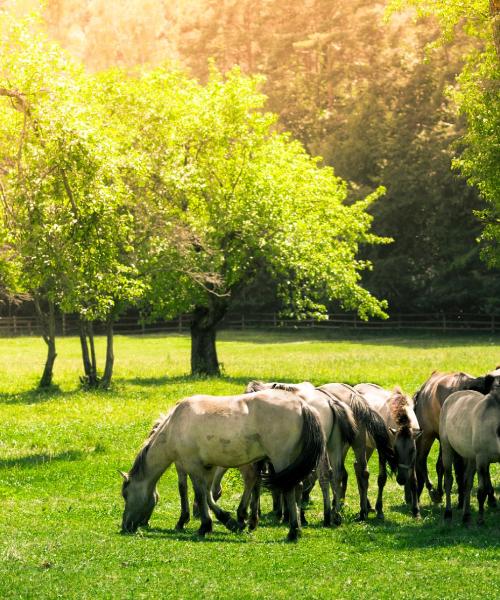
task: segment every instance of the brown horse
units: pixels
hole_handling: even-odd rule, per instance
[[[377,411],[383,419],[391,432],[392,441],[397,461],[397,473],[396,477],[398,484],[405,486],[407,502],[412,506],[412,513],[415,518],[420,516],[417,491],[417,483],[415,471],[416,449],[415,441],[421,434],[421,430],[413,409],[413,401],[397,387],[392,392],[375,384],[364,383],[355,386],[356,390],[362,395],[372,409]],[[377,518],[383,518],[383,491],[387,478],[385,459],[379,455],[378,493],[376,505]],[[375,447],[372,441],[369,437],[367,459],[369,459]]]
[[[139,527],[147,524],[157,502],[156,483],[167,468],[174,462],[178,472],[181,501],[181,514],[188,510],[187,487],[187,476],[191,478],[201,516],[201,526],[197,533],[202,536],[212,530],[209,508],[213,511],[218,520],[232,530],[239,529],[238,523],[215,503],[210,489],[216,466],[237,467],[268,458],[276,470],[265,478],[266,483],[283,491],[290,514],[289,540],[296,540],[301,530],[295,495],[295,487],[315,468],[325,449],[325,442],[317,412],[294,394],[276,390],[270,390],[249,394],[222,397],[206,396],[195,396],[179,402],[154,430],[137,456],[129,473],[123,475],[122,495],[125,501],[122,523],[122,532],[135,532]]]
[[[397,467],[397,461],[393,450],[389,431],[382,417],[368,405],[365,399],[351,386],[341,383],[331,383],[319,387],[318,389],[324,390],[332,394],[351,408],[357,428],[357,433],[350,447],[352,447],[355,457],[354,466],[360,499],[360,507],[359,520],[365,520],[371,508],[368,499],[368,489],[369,473],[367,469],[367,434],[373,439],[379,455],[389,464],[391,471],[395,471]],[[347,485],[347,470],[342,466],[342,499],[344,499]],[[345,445],[344,450],[342,464],[344,464],[349,445]]]
[[[479,507],[478,524],[484,523],[484,501],[491,487],[489,464],[493,462],[500,462],[500,387],[496,386],[487,396],[475,391],[461,391],[451,394],[444,403],[440,415],[440,437],[444,470],[446,498],[445,519],[450,521],[452,517],[451,501],[452,473],[453,458],[458,454],[465,462],[464,496],[463,509],[463,521],[466,525],[470,520],[470,498],[475,472],[478,472],[478,488],[477,495]]]
[[[443,470],[440,452],[436,465],[436,469],[438,477],[438,485],[435,489],[428,477],[427,458],[434,440],[439,439],[439,420],[441,408],[447,397],[454,392],[462,390],[474,390],[486,395],[490,391],[494,383],[500,381],[500,368],[480,377],[474,377],[463,372],[445,373],[435,371],[414,395],[415,413],[423,433],[417,441],[417,454],[416,467],[418,496],[420,497],[422,490],[425,485],[433,502],[441,502],[443,494]],[[462,502],[462,495],[463,467],[461,459],[457,456],[455,467],[459,492],[459,507]],[[490,504],[495,504],[493,489],[489,491],[488,500]]]

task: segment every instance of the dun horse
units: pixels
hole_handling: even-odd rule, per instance
[[[416,468],[419,499],[424,485],[425,485],[433,502],[441,502],[443,494],[443,470],[440,450],[436,466],[438,481],[437,488],[434,488],[428,476],[427,459],[434,440],[439,439],[439,420],[441,408],[447,397],[454,392],[462,390],[474,390],[484,394],[488,393],[495,382],[500,382],[500,368],[480,377],[474,377],[463,372],[445,373],[435,371],[414,395],[415,413],[422,430],[422,435],[417,441],[417,455]],[[462,503],[462,490],[463,468],[460,457],[456,458],[455,468],[459,493],[459,507]],[[488,500],[491,505],[496,504],[492,488],[488,495]]]
[[[323,497],[324,515],[324,525],[329,526],[333,523],[338,525],[341,521],[340,508],[342,497],[343,450],[345,446],[353,444],[357,431],[351,408],[324,389],[316,388],[309,382],[294,384],[273,382],[269,383],[253,381],[247,385],[247,391],[254,391],[262,389],[280,389],[295,393],[318,412],[326,442],[326,454],[320,462],[318,469],[318,476]],[[279,506],[276,501],[281,502],[281,498],[274,495],[273,499],[275,507]],[[330,486],[334,492],[334,503],[332,508],[330,493]]]
[[[463,507],[463,523],[470,522],[470,498],[475,472],[478,472],[478,487],[477,496],[479,508],[478,524],[484,523],[484,501],[492,486],[489,473],[489,463],[500,462],[500,387],[496,386],[486,397],[475,391],[461,391],[451,394],[444,403],[440,415],[440,435],[444,472],[446,500],[445,519],[451,520],[452,516],[451,502],[452,472],[453,459],[457,454],[465,460],[464,496]]]
[[[393,445],[397,462],[397,473],[396,477],[398,484],[405,486],[405,495],[407,502],[411,503],[413,517],[420,517],[420,512],[418,502],[416,473],[415,472],[416,448],[415,440],[421,435],[420,427],[414,412],[411,400],[398,388],[391,392],[371,383],[365,383],[354,386],[356,390],[363,396],[372,409],[376,410],[384,420],[391,433]],[[383,518],[383,490],[387,479],[385,458],[379,455],[378,495],[375,509],[379,518]],[[367,461],[375,448],[370,439],[368,444]]]
[[[351,386],[341,383],[331,383],[322,386],[318,389],[327,391],[348,405],[352,410],[357,428],[357,433],[351,445],[355,456],[354,468],[356,475],[360,499],[360,507],[359,520],[366,520],[370,507],[368,496],[368,487],[369,473],[367,469],[367,434],[373,439],[379,455],[388,463],[392,471],[396,470],[397,464],[390,439],[390,435],[385,423],[379,414],[369,406],[364,398]],[[342,501],[345,496],[347,485],[347,473],[344,464],[349,445],[345,445],[342,460]]]
[[[181,517],[176,526],[181,529],[190,517],[187,493],[187,475],[191,479],[200,511],[201,523],[198,533],[203,536],[213,529],[209,509],[213,511],[217,519],[232,530],[239,529],[237,522],[216,504],[212,496],[211,486],[216,466],[237,467],[265,459],[272,461],[275,471],[266,476],[266,484],[284,492],[290,516],[288,540],[296,540],[300,531],[300,523],[295,496],[295,487],[315,468],[325,449],[325,441],[317,412],[294,394],[276,390],[270,390],[249,394],[222,397],[196,396],[181,401],[156,427],[137,456],[129,473],[123,473],[122,495],[125,501],[122,525],[123,532],[135,532],[138,527],[147,525],[158,499],[156,483],[167,468],[174,462],[178,472],[181,503]]]

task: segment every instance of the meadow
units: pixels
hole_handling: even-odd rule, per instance
[[[78,382],[80,371],[79,344],[76,338],[59,339],[55,375],[56,387],[47,392],[35,391],[46,349],[38,338],[0,339],[0,503],[1,509],[0,598],[358,598],[500,598],[500,511],[487,510],[485,527],[463,527],[457,510],[451,527],[443,525],[441,507],[433,506],[425,490],[422,496],[422,520],[414,521],[404,503],[403,492],[392,478],[386,484],[384,523],[371,516],[366,524],[355,522],[358,500],[350,453],[347,460],[350,477],[343,525],[325,530],[321,525],[322,504],[316,487],[308,511],[309,523],[297,544],[285,543],[287,528],[272,521],[270,495],[263,494],[261,526],[254,533],[233,534],[216,522],[214,533],[201,540],[195,534],[199,522],[193,518],[182,534],[173,530],[179,511],[175,470],[171,469],[159,482],[160,502],[147,528],[134,535],[119,535],[123,503],[117,469],[128,469],[156,417],[181,398],[196,393],[228,394],[240,392],[249,379],[353,383],[369,381],[388,387],[398,384],[411,394],[436,370],[462,370],[479,375],[499,364],[498,339],[487,335],[447,336],[361,334],[356,336],[302,332],[227,331],[220,335],[218,348],[225,375],[217,379],[189,378],[189,337],[181,335],[116,337],[116,371],[112,391],[83,391]],[[235,510],[241,489],[238,472],[231,472],[224,481],[223,507]],[[370,499],[375,499],[377,464],[371,460]],[[498,492],[500,467],[496,464],[491,471]],[[434,446],[430,460],[434,463],[437,453]],[[103,341],[98,339],[98,351],[103,352]]]

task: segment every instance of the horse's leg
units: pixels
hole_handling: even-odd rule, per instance
[[[251,496],[250,509],[249,530],[252,531],[256,529],[259,521],[260,513],[260,500],[261,478],[260,467],[258,467],[256,481],[253,488]]]
[[[296,499],[296,493],[295,488],[283,494],[288,511],[289,517],[289,530],[287,538],[288,541],[296,541],[300,533],[300,522],[298,513],[298,509]]]
[[[379,455],[379,461],[378,484],[378,492],[376,504],[375,508],[377,518],[382,520],[384,519],[383,506],[383,491],[387,480],[386,463],[385,459]]]
[[[316,471],[314,471],[309,475],[307,477],[303,483],[302,504],[304,505],[310,502],[310,493],[314,487],[315,483],[318,478]]]
[[[227,468],[217,467],[215,473],[214,478],[212,484],[212,496],[216,502],[221,496],[222,492],[221,482],[224,476],[227,471]]]
[[[178,488],[180,500],[181,508],[181,513],[178,521],[176,525],[176,530],[182,530],[185,524],[189,522],[190,516],[188,494],[187,476],[186,472],[176,465],[178,476]]]
[[[427,458],[435,438],[433,434],[429,435],[424,432],[416,441],[417,452],[416,461],[417,491],[419,499],[420,498],[424,485],[426,486],[432,501],[437,503],[443,499],[435,491],[428,477]]]
[[[330,526],[332,518],[332,511],[330,495],[330,488],[331,478],[330,465],[326,456],[321,459],[318,469],[318,477],[323,499],[323,507],[324,519],[323,523],[325,527]]]
[[[257,467],[252,464],[240,467],[240,471],[244,482],[244,491],[239,505],[237,511],[237,519],[240,526],[243,530],[245,523],[248,516],[248,506],[250,502],[251,496],[258,477]]]
[[[470,523],[471,517],[470,500],[476,468],[475,460],[471,459],[467,459],[465,463],[464,495],[462,523],[467,526]]]
[[[443,440],[441,442],[443,463],[444,477],[444,488],[446,496],[446,500],[444,516],[445,521],[451,522],[452,517],[451,496],[451,491],[453,483],[453,475],[452,471],[453,457],[454,452],[449,444]]]
[[[302,500],[303,490],[303,484],[301,481],[295,488],[296,503],[299,511],[300,517],[300,521],[301,525],[307,525],[308,523],[306,518],[305,511]]]
[[[226,526],[227,529],[234,532],[242,531],[245,523],[241,524],[232,517],[230,512],[224,510],[217,505],[212,496],[211,490],[209,486],[208,491],[207,499],[209,508],[211,509],[219,522]]]
[[[213,524],[209,512],[207,500],[208,500],[208,487],[204,478],[196,475],[190,475],[194,490],[195,497],[200,515],[201,525],[198,531],[198,535],[203,536],[207,533],[211,532],[213,528]]]
[[[416,476],[415,469],[413,469],[410,476],[409,486],[411,497],[411,503],[412,513],[413,517],[417,519],[420,518],[420,514],[419,501],[417,487],[417,480]]]
[[[495,497],[494,490],[491,480],[489,465],[486,471],[487,477],[487,490],[488,506],[491,508],[496,508],[497,506],[497,501]]]
[[[455,475],[455,480],[457,485],[458,497],[458,501],[457,508],[459,509],[463,508],[464,497],[465,475],[465,465],[464,460],[459,454],[455,454],[453,463],[454,467]]]
[[[478,477],[478,482],[477,497],[479,509],[478,516],[478,525],[484,525],[484,505],[486,497],[487,497],[490,483],[489,470],[489,466],[488,462],[482,461],[477,456],[476,462]]]
[[[443,495],[443,483],[444,471],[442,458],[442,454],[441,443],[439,447],[438,457],[436,461],[435,470],[436,468],[437,482],[437,488],[433,489],[434,497],[437,498],[442,499]],[[432,490],[432,485],[429,480],[429,482]]]
[[[282,519],[284,511],[283,508],[283,497],[282,493],[278,490],[272,489],[273,512],[279,522]]]
[[[366,444],[366,433],[365,428],[360,428],[356,437],[353,447],[355,455],[355,460],[354,467],[357,480],[358,488],[360,499],[360,507],[359,520],[366,520],[368,513],[368,500],[367,496],[368,488],[369,473],[367,469]]]
[[[349,449],[349,447],[347,444],[343,450],[342,456],[341,473],[340,478],[341,476],[341,501],[343,502],[345,499],[347,487],[348,479],[348,473],[345,467],[345,461],[347,453]]]

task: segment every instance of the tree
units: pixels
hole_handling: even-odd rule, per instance
[[[146,299],[152,318],[190,312],[192,343],[191,365],[193,373],[219,373],[219,365],[215,343],[217,326],[226,313],[236,293],[250,284],[258,272],[265,269],[269,276],[282,282],[277,291],[288,312],[300,318],[325,315],[327,300],[336,300],[349,309],[357,309],[364,318],[370,315],[384,316],[384,306],[359,285],[360,271],[370,265],[356,258],[359,242],[372,243],[385,241],[369,232],[371,218],[365,209],[382,191],[349,206],[345,203],[347,187],[328,167],[321,167],[319,159],[311,158],[300,143],[274,130],[276,117],[263,111],[265,98],[258,90],[261,79],[243,76],[237,68],[223,77],[215,68],[204,87],[180,75],[159,69],[145,75],[124,92],[123,101],[140,113],[140,119],[132,118],[121,126],[130,133],[125,139],[133,140],[129,153],[142,168],[130,170],[128,182],[145,204],[135,216],[141,230],[140,261],[148,292]]]
[[[99,117],[100,107],[93,102],[97,82],[86,74],[38,30],[33,20],[17,21],[5,12],[2,16],[2,53],[0,95],[9,101],[2,104],[2,141],[3,185],[10,235],[21,264],[22,282],[33,297],[48,348],[47,360],[40,386],[50,385],[55,357],[55,310],[78,313],[81,324],[82,355],[87,385],[109,387],[113,368],[112,322],[122,303],[133,301],[142,289],[136,278],[136,269],[129,260],[131,253],[131,217],[125,204],[126,190],[120,177],[119,162],[112,139]],[[98,379],[92,328],[93,320],[107,321],[107,347],[106,366],[102,380]]]

